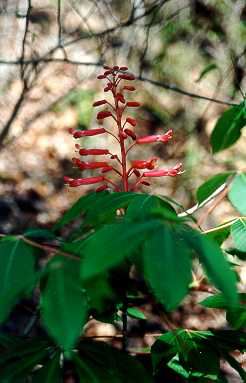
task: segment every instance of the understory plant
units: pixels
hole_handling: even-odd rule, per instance
[[[77,176],[64,176],[65,183],[70,187],[95,186],[95,191],[81,197],[56,223],[51,229],[30,229],[21,235],[3,236],[0,241],[0,320],[2,324],[0,336],[0,383],[39,382],[53,383],[65,381],[88,383],[153,382],[227,382],[221,366],[222,361],[228,362],[244,382],[246,373],[235,355],[246,350],[246,337],[243,331],[246,321],[245,294],[236,288],[240,278],[236,269],[246,257],[246,174],[232,171],[215,175],[198,188],[196,211],[211,203],[216,205],[222,191],[241,215],[207,231],[202,231],[192,213],[183,210],[181,205],[167,197],[152,195],[150,191],[152,178],[182,176],[183,171],[180,163],[170,168],[159,167],[157,157],[134,159],[134,150],[152,144],[170,145],[173,135],[172,131],[146,136],[136,134],[137,121],[132,112],[141,104],[131,98],[135,91],[134,76],[127,67],[105,66],[98,79],[104,82],[105,98],[95,101],[93,105],[97,110],[98,127],[86,130],[71,129],[70,132],[76,141],[75,148],[76,155],[72,160]],[[228,324],[223,330],[200,330],[170,327],[169,313],[180,306],[184,298],[192,291],[208,291],[207,298],[198,304],[204,307],[225,310]],[[218,121],[210,138],[214,153],[225,149],[237,140],[246,121],[244,102],[227,110]],[[162,325],[162,334],[151,334],[155,340],[152,347],[131,349],[129,327],[132,322],[147,326],[149,312],[146,305],[151,305],[158,318],[168,318]],[[88,335],[87,329],[92,320],[113,324],[119,329],[117,336],[100,338]],[[11,330],[16,310],[32,297],[33,306],[16,334]],[[114,152],[109,147],[85,146],[85,137],[100,136],[114,140]],[[205,274],[197,279],[193,264],[202,266]],[[229,238],[230,247],[222,245]]]

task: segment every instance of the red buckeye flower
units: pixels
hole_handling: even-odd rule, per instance
[[[81,148],[79,144],[75,145],[76,152],[81,156],[96,156],[109,155],[109,161],[97,161],[93,159],[87,162],[82,161],[78,158],[72,158],[73,165],[81,171],[92,170],[100,173],[94,177],[78,178],[64,177],[64,182],[72,187],[102,183],[96,190],[98,192],[109,189],[116,191],[123,191],[136,190],[140,187],[150,185],[149,179],[153,177],[176,176],[182,173],[182,164],[178,164],[172,168],[168,169],[156,169],[157,161],[156,157],[148,159],[132,160],[130,167],[128,164],[128,158],[133,148],[138,144],[166,143],[172,138],[173,134],[172,129],[163,134],[151,135],[139,137],[131,129],[125,128],[126,124],[137,127],[137,120],[133,117],[129,115],[129,109],[139,107],[141,103],[131,100],[126,100],[126,95],[130,92],[135,91],[135,87],[124,83],[126,81],[133,81],[136,77],[129,72],[127,66],[118,66],[116,65],[112,67],[108,66],[104,66],[104,72],[96,77],[100,80],[107,80],[103,92],[111,92],[113,101],[108,101],[105,99],[98,100],[93,103],[93,107],[107,106],[107,110],[102,110],[97,113],[97,119],[102,124],[105,118],[112,117],[113,127],[108,130],[101,128],[97,128],[86,130],[69,129],[69,133],[75,138],[81,138],[103,134],[107,134],[116,141],[119,146],[119,155],[110,152],[108,148],[104,149],[96,148]]]

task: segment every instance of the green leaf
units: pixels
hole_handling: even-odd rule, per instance
[[[228,304],[223,295],[224,294],[216,294],[209,296],[200,302],[198,303],[205,307],[219,309],[227,309],[228,305]],[[242,293],[240,293],[239,296],[239,300],[242,301],[246,301],[246,294]],[[235,307],[240,307],[240,305],[236,305]]]
[[[146,320],[146,316],[145,315],[142,311],[135,307],[129,307],[127,310],[127,314],[132,317],[138,319],[142,320]]]
[[[246,218],[240,218],[236,220],[231,227],[231,232],[235,247],[240,251],[245,252],[246,250]]]
[[[246,173],[241,173],[235,177],[231,185],[229,193],[229,198],[234,207],[243,215],[246,215]]]
[[[228,262],[225,257],[219,246],[214,242],[192,229],[183,227],[184,229],[181,234],[186,242],[190,244],[190,246],[195,252],[198,256],[208,276],[217,288],[221,290],[228,301],[228,304],[234,306],[238,304],[238,298],[236,286],[236,275],[231,269]]]
[[[195,82],[199,82],[210,72],[216,69],[218,69],[218,67],[215,63],[211,63],[207,65],[201,72],[199,76]]]
[[[166,201],[162,199],[152,195],[146,194],[137,194],[135,198],[130,201],[126,213],[126,217],[132,220],[137,219],[143,219],[152,214],[164,215],[168,218],[178,219],[177,215],[175,211],[171,205]]]
[[[196,195],[199,205],[209,197],[218,189],[225,183],[229,176],[231,176],[236,173],[231,171],[232,172],[221,173],[214,176],[201,185],[197,190]]]
[[[79,346],[79,354],[74,353],[73,358],[81,383],[134,383],[138,381],[142,383],[151,383],[152,381],[144,367],[133,357],[114,348],[102,342],[82,341]]]
[[[189,249],[181,238],[178,237],[174,230],[173,231],[168,225],[162,226],[152,234],[150,238],[146,241],[144,249],[144,272],[145,278],[150,285],[157,299],[164,305],[167,310],[172,310],[177,307],[177,306],[187,293],[189,284],[191,281],[191,261]],[[175,287],[173,284],[175,280]]]
[[[65,213],[56,223],[53,228],[54,231],[60,230],[62,227],[70,223],[77,218],[87,211],[87,210],[91,205],[96,198],[101,197],[106,193],[107,195],[107,192],[103,192],[101,193],[92,193],[85,196],[83,196],[67,211]]]
[[[221,246],[224,241],[229,237],[230,233],[230,226],[221,225],[205,232],[206,237],[210,240],[215,242],[219,245]]]
[[[16,237],[5,237],[0,242],[0,273],[1,277],[0,292],[0,323],[6,319],[10,312],[13,306],[17,303],[18,299],[26,294],[34,284],[36,276],[35,271],[35,262],[34,253],[38,254],[38,251],[23,241],[23,240]]]
[[[62,383],[63,381],[61,372],[61,368],[59,363],[60,359],[60,354],[58,354],[55,356],[46,363],[45,363],[43,367],[41,368],[35,373],[34,374],[32,379],[32,383]]]
[[[107,225],[97,231],[84,241],[83,254],[85,255],[83,260],[81,263],[81,275],[83,279],[87,279],[92,278],[97,275],[103,273],[111,268],[120,264],[128,256],[132,254],[141,243],[143,243],[146,237],[160,225],[159,221],[150,221],[148,222],[138,223],[124,222]]]
[[[54,338],[58,345],[67,351],[72,348],[80,334],[87,319],[87,311],[88,307],[86,295],[82,290],[79,277],[79,263],[75,260],[59,256],[55,256],[48,265],[48,276],[41,293],[41,318],[50,335]]]
[[[53,232],[47,229],[39,229],[35,228],[33,229],[29,229],[24,232],[24,236],[28,238],[52,240],[54,240],[56,237]]]
[[[240,137],[242,128],[246,125],[246,121],[245,104],[243,101],[240,105],[233,106],[222,114],[223,115],[219,118],[211,135],[211,139],[210,140],[213,152],[216,153],[229,147],[233,145]]]

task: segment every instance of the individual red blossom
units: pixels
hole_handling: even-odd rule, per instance
[[[124,97],[121,93],[117,93],[116,97],[118,101],[124,104],[126,102]]]
[[[130,137],[134,140],[136,140],[136,135],[132,130],[128,129],[124,129],[124,132]]]
[[[108,189],[108,185],[106,184],[104,184],[100,186],[96,189],[96,192],[100,192],[105,190]]]
[[[106,173],[114,169],[113,168],[112,166],[108,166],[108,165],[104,167],[103,168],[101,172],[104,173]]]
[[[123,88],[123,90],[134,91],[137,89],[133,86],[131,86],[125,85]]]
[[[128,117],[126,118],[126,122],[133,126],[134,128],[137,124],[137,122],[134,118]]]
[[[170,176],[175,176],[179,174],[182,174],[181,167],[182,169],[182,164],[180,163],[174,167],[170,169],[165,169],[155,170],[147,172],[144,172],[143,175],[145,177],[153,177]]]
[[[109,154],[109,151],[106,149],[80,149],[79,152],[79,154],[83,156],[92,155],[105,155]]]
[[[155,135],[145,136],[137,139],[136,142],[138,144],[146,144],[151,143],[160,142],[164,143],[169,141],[172,138],[173,134],[172,130],[169,130],[168,132],[163,135]]]
[[[120,79],[127,80],[131,81],[135,79],[135,76],[132,74],[119,74],[118,77]]]
[[[140,105],[140,103],[135,101],[130,101],[129,103],[128,101],[126,105],[129,107],[139,107]]]
[[[73,158],[73,162],[79,169],[84,170],[91,169],[95,169],[104,168],[108,166],[108,163],[106,162],[88,162],[80,161],[80,160],[75,158],[74,160]]]
[[[81,156],[98,155],[109,155],[108,161],[95,161],[87,162],[83,161],[78,158],[73,158],[72,161],[75,167],[82,171],[87,170],[96,170],[100,172],[100,176],[85,178],[78,178],[64,177],[64,182],[71,187],[100,183],[103,183],[95,190],[99,192],[113,187],[114,191],[134,191],[143,186],[148,186],[151,184],[146,179],[151,177],[174,176],[182,173],[181,164],[178,164],[172,168],[168,169],[155,169],[157,161],[155,157],[145,160],[132,160],[130,168],[127,161],[130,151],[138,144],[147,144],[159,142],[166,143],[171,139],[173,134],[172,130],[168,130],[165,134],[151,135],[142,137],[138,137],[132,129],[129,129],[125,126],[135,127],[137,123],[136,119],[127,115],[127,108],[139,107],[140,103],[136,101],[128,101],[126,98],[127,92],[135,91],[135,87],[130,85],[125,85],[123,80],[130,81],[135,79],[134,75],[128,72],[127,66],[112,66],[104,66],[105,71],[97,76],[98,79],[106,79],[105,83],[104,92],[111,92],[113,100],[109,102],[105,99],[98,100],[93,103],[93,107],[107,106],[106,110],[102,110],[97,113],[97,119],[101,126],[105,118],[112,117],[113,124],[115,125],[116,131],[111,128],[108,130],[99,127],[94,129],[84,130],[68,129],[75,139],[107,133],[116,140],[119,145],[119,155],[110,153],[109,149],[85,148],[76,143],[75,147]],[[119,183],[114,179],[108,178],[103,174],[111,171],[119,177]],[[127,138],[131,138],[133,141],[131,144]]]
[[[157,162],[157,158],[155,157],[154,157],[149,160],[146,161],[142,160],[136,160],[132,161],[132,168],[139,169],[150,169],[148,170],[154,169]]]
[[[107,100],[103,99],[104,100],[99,100],[95,102],[94,102],[92,106],[95,107],[100,106],[107,103]]]
[[[113,114],[109,111],[102,111],[97,114],[97,119],[100,120],[104,119],[108,117],[111,117],[112,115]]]
[[[97,129],[81,130],[74,130],[73,135],[74,138],[79,138],[87,136],[92,136],[101,134],[105,133],[105,129],[103,128],[95,128]]]
[[[87,185],[92,184],[99,183],[105,180],[103,176],[96,176],[98,177],[94,177],[82,178],[74,179],[68,183],[70,187],[75,187],[83,185]]]

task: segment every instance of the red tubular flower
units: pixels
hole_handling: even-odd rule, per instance
[[[96,176],[98,177],[93,177],[83,178],[75,179],[70,182],[69,181],[69,186],[72,187],[77,187],[77,186],[93,184],[102,182],[103,180],[104,182],[104,177],[102,176]]]
[[[131,128],[136,126],[137,122],[135,118],[127,116],[126,112],[128,108],[140,107],[140,103],[136,101],[128,101],[126,98],[127,92],[135,91],[135,87],[130,85],[124,85],[124,80],[134,80],[135,76],[129,72],[127,66],[104,66],[104,73],[98,75],[97,79],[106,79],[105,83],[104,92],[111,92],[113,101],[109,102],[105,99],[98,100],[93,103],[93,107],[106,106],[105,110],[99,111],[96,116],[101,126],[105,118],[111,117],[116,130],[100,128],[85,130],[68,129],[74,138],[80,138],[97,135],[105,133],[109,134],[116,140],[119,145],[119,155],[110,153],[109,149],[98,149],[96,148],[88,149],[81,147],[78,143],[74,146],[81,156],[96,155],[109,155],[108,162],[104,161],[96,161],[88,162],[82,161],[78,158],[72,158],[73,165],[81,170],[94,170],[98,169],[101,175],[96,177],[82,178],[75,179],[70,177],[64,177],[64,182],[73,187],[99,183],[103,183],[95,190],[99,192],[111,188],[115,191],[123,191],[136,190],[143,185],[148,186],[151,184],[145,178],[168,176],[175,176],[182,173],[181,168],[182,164],[178,164],[172,168],[155,170],[157,159],[156,157],[145,160],[133,160],[129,168],[127,161],[127,157],[136,144],[143,144],[159,142],[166,143],[173,137],[172,129],[164,134],[146,136],[138,138],[133,130],[126,128],[126,125]],[[119,177],[119,183],[112,178],[110,173],[108,178],[103,174],[111,171],[115,175]],[[134,140],[131,144],[127,138]],[[132,177],[135,182],[130,182]],[[114,161],[112,166],[110,164]]]
[[[100,120],[104,119],[108,117],[111,117],[112,115],[113,114],[109,111],[102,111],[97,114],[97,119]]]
[[[140,105],[140,103],[135,101],[130,101],[129,103],[128,101],[126,105],[129,107],[139,107]]]
[[[134,140],[136,140],[136,135],[133,131],[129,129],[125,129],[124,132],[130,137]]]
[[[132,81],[130,80],[135,80],[135,76],[134,75],[129,73],[130,74],[119,74],[118,77],[120,79],[128,80]]]
[[[147,172],[144,172],[143,175],[145,177],[153,177],[170,176],[175,176],[179,174],[182,174],[181,167],[182,169],[182,164],[180,163],[174,167],[170,169],[165,169],[155,170]]]
[[[106,149],[80,149],[79,152],[79,154],[83,156],[92,155],[105,155],[109,154],[109,151]]]
[[[95,102],[94,102],[92,106],[95,107],[100,106],[107,103],[107,100],[103,99],[104,100],[99,100]]]
[[[145,136],[137,139],[136,143],[139,144],[144,144],[151,143],[160,142],[164,143],[169,141],[172,138],[173,134],[172,130],[169,130],[168,132],[163,135],[155,135]]]
[[[81,161],[78,159],[73,159],[75,160],[74,163],[79,169],[84,170],[91,169],[95,169],[104,168],[108,166],[108,163],[106,162],[85,162]]]
[[[105,129],[103,128],[96,128],[98,129],[82,130],[75,130],[73,133],[73,137],[75,138],[79,138],[87,136],[92,136],[101,134],[105,133]]]
[[[134,128],[137,124],[137,122],[134,118],[128,117],[126,118],[126,122],[133,126]]]
[[[133,86],[131,86],[125,85],[123,88],[123,90],[134,91],[137,89]]]
[[[139,169],[154,169],[157,162],[157,159],[158,158],[154,157],[149,160],[146,161],[142,160],[136,160],[132,161],[132,168]]]
[[[100,192],[105,190],[108,189],[108,185],[104,184],[100,186],[96,189],[96,192]]]

